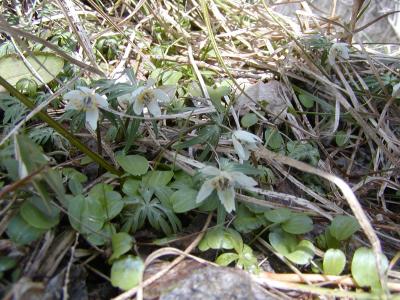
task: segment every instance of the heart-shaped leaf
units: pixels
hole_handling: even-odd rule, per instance
[[[313,228],[313,223],[312,219],[305,215],[295,215],[290,218],[290,219],[286,221],[281,225],[282,229],[289,233],[294,234],[303,234],[308,232],[312,230]]]
[[[325,252],[323,260],[323,268],[324,274],[329,275],[339,275],[343,272],[346,262],[346,257],[344,253],[339,249],[330,249]]]
[[[335,217],[332,221],[330,227],[329,225],[330,234],[339,241],[345,240],[352,236],[354,233],[360,229],[360,226],[355,218],[350,216],[349,216],[340,215]]]
[[[363,287],[380,288],[380,282],[376,264],[376,259],[374,254],[372,250],[365,247],[361,247],[355,251],[352,262],[351,267],[351,272],[354,279],[359,286]],[[385,255],[381,255],[381,267],[385,273],[389,264],[388,260]]]
[[[116,159],[118,163],[122,168],[123,170],[132,175],[137,176],[142,175],[146,173],[149,167],[149,163],[147,159],[145,157],[138,155],[117,155]]]
[[[116,287],[118,287],[123,290],[128,290],[138,285],[142,279],[144,268],[144,264],[142,260],[138,257],[129,255],[114,262],[111,269],[111,284]]]
[[[133,244],[133,239],[129,234],[124,232],[119,232],[121,233],[117,233],[112,236],[112,248],[113,252],[111,258],[110,256],[110,261],[112,261],[118,258],[129,251],[132,248]]]
[[[274,223],[282,223],[290,219],[292,215],[292,213],[290,209],[286,208],[279,208],[277,209],[272,210],[265,212],[264,211],[264,216],[270,221]]]
[[[170,201],[173,207],[173,211],[177,213],[183,213],[191,210],[201,205],[201,203],[197,203],[196,201],[197,191],[189,188],[185,188],[177,191],[172,194],[170,198]]]

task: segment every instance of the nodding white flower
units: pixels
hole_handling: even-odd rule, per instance
[[[234,148],[240,159],[247,160],[248,160],[250,155],[250,151],[248,150],[256,150],[257,148],[257,144],[262,142],[262,140],[257,136],[246,131],[241,130],[237,130],[232,133],[232,140]]]
[[[331,47],[329,51],[328,57],[328,61],[331,66],[332,64],[332,66],[336,64],[335,60],[338,56],[346,60],[347,60],[351,57],[349,57],[349,52],[348,45],[345,43],[334,43]]]
[[[77,90],[73,90],[67,93],[63,97],[64,99],[69,101],[64,109],[69,110],[80,110],[86,112],[86,121],[93,130],[96,130],[97,126],[97,122],[99,117],[99,107],[107,108],[108,104],[106,96],[97,94],[94,89],[90,89],[85,87],[77,87]]]
[[[235,210],[235,188],[247,188],[256,186],[257,182],[252,178],[240,172],[236,171],[224,171],[212,166],[208,166],[201,169],[200,172],[204,175],[211,178],[206,180],[201,187],[197,195],[196,200],[197,203],[204,201],[215,189],[221,202],[224,206],[226,211],[229,213]]]

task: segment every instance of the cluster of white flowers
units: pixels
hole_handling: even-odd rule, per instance
[[[257,182],[252,178],[240,172],[236,171],[224,171],[212,166],[208,166],[201,169],[200,172],[207,177],[212,177],[204,182],[199,191],[196,198],[196,202],[199,203],[204,201],[215,189],[221,202],[224,206],[226,211],[229,213],[235,210],[235,188],[250,188],[256,186]]]
[[[86,114],[86,121],[90,127],[94,130],[97,128],[97,123],[99,116],[99,108],[108,108],[108,104],[106,96],[97,94],[94,89],[90,89],[85,87],[77,87],[77,90],[73,90],[65,94],[64,99],[68,101],[65,110],[75,110],[84,111]],[[154,85],[154,81],[150,80],[144,85],[139,87],[129,94],[118,97],[118,101],[121,103],[128,103],[128,105],[133,105],[133,111],[138,115],[142,114],[144,107],[147,107],[149,113],[155,116],[161,116],[161,110],[158,101],[167,102],[169,101],[169,96],[163,90],[151,87]]]

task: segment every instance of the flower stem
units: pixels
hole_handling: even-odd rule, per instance
[[[72,134],[63,127],[57,122],[50,117],[47,113],[43,111],[38,111],[37,116],[70,142],[73,145],[89,157],[95,162],[111,173],[118,175],[123,174],[113,166],[106,161],[106,160],[96,153],[92,151]],[[15,97],[27,107],[32,110],[36,108],[34,103],[25,96],[18,91],[11,85],[0,75],[0,83],[11,95]]]

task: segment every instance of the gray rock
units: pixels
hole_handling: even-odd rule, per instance
[[[264,290],[259,285],[252,281],[250,276],[243,271],[231,268],[220,268],[209,266],[195,271],[188,277],[178,282],[175,288],[164,294],[160,298],[160,300],[179,300],[183,299],[200,300],[200,299],[215,300],[233,299],[240,300],[262,300],[277,299]]]

